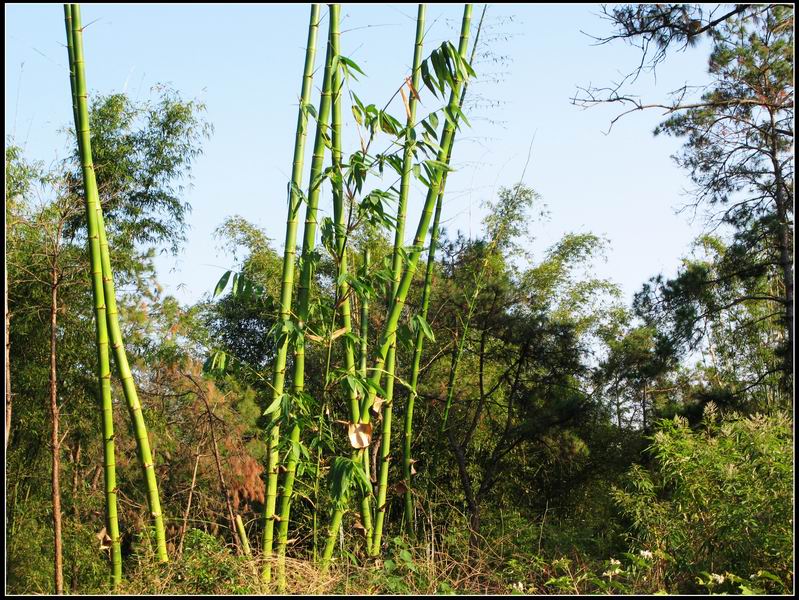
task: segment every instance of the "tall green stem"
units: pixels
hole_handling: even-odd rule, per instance
[[[323,86],[320,102],[312,162],[302,249],[300,282],[298,294],[298,305],[297,312],[300,330],[304,331],[308,320],[310,304],[310,291],[314,267],[314,254],[318,207],[324,162],[326,130],[329,122],[331,109],[331,92],[335,88],[334,81],[333,58],[336,54],[332,40],[333,32],[337,30],[337,20],[331,12]],[[287,493],[291,491],[288,475],[292,475],[290,482],[293,486],[293,473],[296,468],[296,443],[292,441],[286,481],[282,503],[286,510],[285,515],[281,514],[281,520],[285,516],[286,523],[281,521],[279,544],[285,545],[290,504],[290,499]],[[295,347],[295,360],[293,386],[295,394],[304,391],[305,369],[304,336],[300,336]],[[296,424],[292,431],[292,440],[299,441],[299,430]],[[316,513],[314,519],[314,548],[316,548]],[[318,489],[318,463],[315,489]],[[328,372],[330,364],[330,346],[328,352]],[[323,424],[320,417],[320,435]],[[283,585],[283,579],[281,574],[281,589]]]
[[[409,254],[407,267],[396,290],[379,346],[370,380],[372,384],[361,408],[362,420],[369,418],[369,410],[374,401],[376,388],[380,385],[383,368],[392,338],[395,333],[405,300],[413,278],[433,211],[433,207],[440,193],[443,171],[437,170],[429,187],[422,214],[415,234],[413,248]],[[448,164],[454,133],[454,125],[447,121],[441,136],[439,153],[437,157],[438,161]],[[459,52],[464,59],[467,50],[472,8],[471,4],[466,4],[464,10],[459,48]],[[449,100],[449,112],[454,115],[463,83],[459,76],[455,81]],[[380,549],[377,531],[373,542],[372,555],[379,555]]]
[[[369,410],[373,403],[376,395],[375,389],[379,387],[392,333],[395,334],[401,312],[411,284],[422,249],[442,180],[442,172],[437,170],[428,190],[414,239],[412,249],[408,254],[407,267],[403,274],[376,351],[370,381],[372,385],[361,406],[361,422],[369,422]],[[447,121],[439,143],[440,149],[436,159],[440,162],[446,162],[454,134],[454,125]],[[465,4],[459,48],[461,55],[465,57],[471,19],[472,5]],[[463,81],[457,78],[449,100],[450,110],[454,115]]]
[[[142,466],[150,514],[153,519],[156,537],[156,549],[159,562],[168,562],[164,524],[157,484],[157,479],[146,426],[136,388],[128,362],[120,327],[110,256],[101,205],[99,199],[95,204],[102,270],[103,287],[107,312],[106,322],[117,368],[128,410],[133,425],[140,465]],[[80,47],[82,53],[82,33],[79,28],[80,20],[79,7],[73,4],[73,42],[76,48]]]
[[[354,349],[350,333],[352,329],[351,316],[350,288],[344,277],[348,272],[347,242],[348,234],[348,225],[345,221],[344,199],[341,156],[342,152],[342,127],[341,102],[343,82],[340,68],[336,68],[332,75],[332,87],[333,91],[332,104],[332,167],[337,176],[333,181],[334,230],[337,265],[337,301],[340,306],[344,333],[343,338],[345,353],[345,366],[348,375],[355,375]],[[340,35],[339,31],[340,5],[330,4],[330,39],[334,57],[340,56]],[[359,405],[356,390],[346,384],[350,405],[350,415],[352,422],[357,422],[359,414]]]
[[[367,378],[368,349],[368,328],[369,306],[368,298],[365,295],[361,300],[360,335],[360,342],[359,369],[361,377]],[[362,265],[361,279],[365,281],[368,275],[370,263],[370,251],[368,245],[364,242]]]
[[[345,366],[348,375],[355,375],[354,347],[349,334],[352,330],[349,286],[343,276],[348,272],[347,249],[348,225],[345,221],[343,184],[341,164],[341,98],[343,85],[341,70],[337,68],[333,71],[332,128],[332,163],[334,171],[338,176],[333,184],[334,227],[337,268],[337,286],[336,299],[341,308],[344,333]],[[337,503],[334,508],[327,540],[322,558],[322,568],[326,569],[332,556],[335,540],[345,509],[340,499],[335,499]],[[340,5],[330,4],[330,42],[334,57],[340,56],[340,34],[339,29]],[[356,390],[346,383],[350,407],[350,421],[356,423],[359,419],[359,403]],[[361,514],[367,537],[367,547],[371,538],[371,512],[368,496],[362,499]],[[353,460],[362,459],[363,453],[356,450],[353,454]]]
[[[103,288],[103,274],[97,218],[98,195],[92,159],[80,21],[80,13],[77,6],[65,5],[65,17],[73,94],[73,107],[80,159],[83,173],[93,294],[96,322],[96,341],[98,360],[99,397],[102,409],[104,464],[104,479],[106,499],[106,532],[110,539],[112,568],[111,573],[111,584],[115,589],[121,581],[121,553],[117,509],[117,487],[116,483],[113,418],[113,408],[111,392],[105,295]]]
[[[488,250],[488,254],[484,260],[478,279],[473,291],[462,336],[452,365],[448,387],[448,393],[444,416],[442,422],[441,431],[443,432],[445,429],[452,400],[457,369],[460,360],[473,313],[476,305],[476,301],[482,286],[482,283],[489,255],[494,246],[498,243],[501,233],[504,227],[504,222],[495,235]],[[475,57],[481,31],[487,7],[485,4],[478,25],[470,58],[470,63],[473,63]],[[464,85],[458,106],[462,108],[468,87],[468,83]],[[446,181],[446,172],[443,178],[441,192],[443,194]]]
[[[138,454],[144,477],[150,514],[153,519],[156,537],[156,553],[160,562],[168,562],[164,522],[160,501],[154,464],[147,429],[135,384],[128,362],[120,328],[107,240],[100,204],[98,202],[97,207],[101,254],[102,258],[104,288],[108,315],[107,324],[109,331],[116,364],[128,410],[132,423],[137,444]]]
[[[417,387],[424,340],[424,333],[420,328],[417,333],[411,370],[410,389],[405,416],[405,424],[403,440],[403,472],[405,483],[405,523],[409,535],[413,535],[413,504],[411,482],[411,450],[413,413],[415,400],[417,396]],[[430,243],[427,261],[420,314],[426,320],[428,312],[430,292],[432,285],[432,275],[435,263],[435,255],[443,198],[443,188],[444,182],[442,182],[442,190],[438,197],[434,219],[430,235]]]
[[[274,366],[272,386],[273,390],[272,401],[280,400],[284,391],[285,371],[289,340],[288,336],[295,268],[297,217],[301,203],[302,170],[308,117],[308,108],[311,91],[319,16],[319,5],[313,4],[311,10],[307,46],[296,132],[291,182],[288,189],[289,202],[284,251],[281,291],[281,303],[280,316],[282,327],[280,342]],[[279,424],[276,417],[273,417],[270,427],[267,464],[267,485],[265,503],[265,524],[263,538],[264,569],[262,575],[265,582],[271,579],[271,560],[274,535],[275,509],[277,493],[278,469]],[[294,437],[299,440],[299,430]],[[282,549],[284,554],[285,548],[284,542]],[[293,473],[291,485],[293,489]],[[291,495],[291,488],[287,496]]]
[[[361,300],[360,347],[360,363],[359,368],[361,377],[367,378],[368,348],[369,299],[365,296]],[[361,500],[361,514],[365,535],[367,553],[372,544],[373,536],[373,529],[371,509],[372,493],[367,493]],[[371,482],[369,455],[365,448],[357,451],[356,460],[361,463],[367,480]],[[365,241],[363,250],[362,281],[367,279],[370,262],[370,251]]]
[[[398,291],[402,269],[402,250],[404,243],[404,236],[407,200],[410,187],[410,177],[413,165],[414,151],[414,138],[411,134],[415,121],[417,101],[415,92],[419,87],[421,73],[420,66],[422,58],[425,18],[425,5],[420,4],[418,8],[412,72],[412,88],[408,108],[403,156],[401,181],[392,262],[392,275],[391,306]],[[386,401],[383,409],[380,460],[375,531],[370,551],[371,555],[377,555],[379,551],[385,515],[389,465],[393,408],[393,396],[396,350],[396,331],[389,333],[389,346],[386,361]]]

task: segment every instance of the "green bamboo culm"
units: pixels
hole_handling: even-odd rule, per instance
[[[342,170],[341,166],[342,130],[341,101],[343,85],[341,69],[337,67],[333,70],[332,91],[332,126],[331,131],[332,153],[332,169],[337,176],[333,181],[334,232],[337,267],[337,303],[340,307],[344,334],[341,338],[344,344],[346,374],[354,376],[356,371],[352,338],[348,334],[352,331],[349,285],[343,277],[348,274],[347,241],[348,233],[345,218]],[[332,3],[329,7],[330,27],[330,41],[335,61],[340,55],[340,34],[339,30],[340,6]],[[359,404],[356,389],[345,383],[350,405],[350,417],[353,423],[358,422]]]
[[[80,15],[78,7],[66,4],[64,8],[70,69],[70,74],[76,135],[84,181],[84,191],[88,232],[88,242],[91,267],[92,291],[94,302],[96,322],[96,341],[98,360],[98,390],[102,413],[104,464],[104,480],[106,500],[106,532],[110,540],[111,568],[111,585],[115,590],[121,581],[122,573],[121,551],[117,509],[117,491],[115,467],[115,452],[109,357],[105,299],[96,206],[99,202],[92,160],[82,45],[80,37]]]
[[[391,336],[395,335],[402,309],[409,290],[424,243],[435,203],[438,197],[442,178],[442,171],[437,169],[428,189],[423,210],[416,230],[412,249],[408,254],[408,261],[393,300],[379,343],[370,380],[372,384],[364,399],[361,409],[362,421],[369,421],[369,410],[374,402],[375,390],[379,387],[386,358],[391,342]],[[448,159],[454,133],[454,125],[448,120],[441,135],[437,160],[445,164]],[[467,51],[472,9],[471,4],[465,4],[459,46],[459,53],[464,58]],[[461,77],[456,77],[449,101],[450,114],[456,114],[457,105],[463,83]],[[372,555],[380,555],[380,546],[377,542],[378,532],[376,528],[372,551]]]
[[[242,543],[242,550],[245,556],[250,557],[252,554],[247,534],[241,516],[237,514],[235,517],[235,522],[238,535]]]
[[[359,367],[360,375],[365,379],[367,376],[368,350],[368,326],[369,304],[368,298],[365,295],[361,300],[360,331],[360,344]],[[365,281],[368,275],[370,263],[370,251],[368,245],[364,242],[362,261],[361,279]]]
[[[359,369],[361,377],[367,379],[368,351],[369,299],[365,294],[361,300],[360,333],[360,360]],[[361,516],[365,534],[367,553],[373,542],[373,529],[371,507],[372,494],[365,494],[361,501]],[[356,454],[355,458],[363,467],[366,480],[371,482],[369,454],[366,449],[361,449]],[[362,281],[367,279],[371,259],[369,248],[365,240],[364,244],[361,275]]]
[[[289,201],[282,276],[280,317],[282,322],[282,330],[274,368],[272,404],[283,396],[287,353],[289,344],[288,325],[290,320],[295,267],[297,219],[302,200],[301,193],[303,161],[308,118],[308,110],[312,87],[313,72],[320,8],[318,4],[313,4],[311,10],[304,68],[296,132],[291,181],[288,192]],[[276,416],[273,416],[270,426],[267,459],[267,486],[264,518],[263,553],[265,560],[262,575],[264,581],[269,582],[271,578],[271,561],[274,536],[275,510],[277,494],[278,468],[279,425]],[[292,434],[292,438],[300,439],[298,429],[296,435]],[[281,411],[274,411],[273,415],[279,415]],[[288,494],[283,496],[289,498],[291,494],[290,488]],[[293,472],[290,487],[293,487]],[[288,519],[286,515],[286,527]]]
[[[325,152],[325,142],[330,115],[333,60],[332,49],[328,39],[322,88],[317,115],[317,122],[307,198],[300,264],[300,278],[297,297],[297,311],[298,329],[304,334],[310,310],[310,292],[314,269],[314,253],[317,224],[317,212],[320,194]],[[279,585],[281,590],[285,588],[284,560],[287,541],[291,502],[299,448],[300,430],[299,425],[295,423],[290,434],[290,448],[285,483],[281,500],[280,523],[278,533]],[[304,335],[300,335],[296,341],[294,352],[293,393],[297,395],[305,391],[305,360]]]
[[[344,218],[344,187],[341,169],[341,128],[342,124],[341,111],[341,102],[344,83],[340,68],[333,70],[333,107],[332,147],[333,168],[338,175],[333,184],[333,216],[335,223],[335,237],[338,268],[338,287],[336,296],[341,299],[341,314],[344,333],[344,360],[348,375],[355,376],[355,349],[350,334],[352,330],[352,321],[350,307],[350,288],[345,278],[348,273],[347,248],[348,230]],[[339,4],[330,4],[330,41],[335,58],[341,55],[341,35],[339,30],[340,8]],[[361,500],[361,517],[367,548],[372,544],[373,527],[372,522],[371,493],[365,493]],[[356,391],[349,384],[345,384],[350,403],[350,422],[357,423],[360,418],[360,407]],[[353,450],[352,459],[363,465],[367,480],[369,476],[369,456],[365,449]],[[323,558],[326,567],[329,563],[332,553],[334,536],[329,535]],[[338,531],[343,513],[333,516],[333,526],[330,530],[334,534]]]
[[[411,445],[414,404],[417,396],[417,390],[421,358],[424,342],[424,333],[421,328],[417,332],[411,370],[410,389],[405,415],[405,426],[403,438],[403,473],[405,488],[405,523],[408,534],[412,536],[414,532],[413,500],[412,491],[411,472],[412,468]],[[430,291],[435,260],[436,245],[438,240],[438,231],[447,178],[447,172],[443,173],[433,225],[431,229],[431,237],[423,289],[423,293],[420,314],[426,320],[428,312]],[[474,62],[487,6],[484,5],[477,28],[470,58],[470,65]],[[458,107],[462,109],[468,86],[468,81],[463,84]],[[447,157],[447,165],[451,159],[452,144]]]
[[[402,250],[404,242],[407,200],[409,194],[411,174],[414,156],[414,138],[411,134],[415,121],[417,98],[415,91],[419,88],[421,69],[426,7],[421,3],[418,7],[412,71],[412,89],[409,94],[408,111],[405,131],[400,192],[399,196],[392,262],[392,282],[390,308],[398,291],[402,269]],[[382,416],[382,427],[376,516],[374,534],[369,554],[376,556],[379,552],[385,515],[390,455],[396,349],[396,331],[390,331],[389,336],[389,346],[386,361],[386,396]]]
[[[390,334],[395,333],[401,312],[416,269],[441,185],[442,177],[441,171],[437,170],[428,190],[420,219],[416,231],[412,248],[408,255],[407,267],[403,273],[391,310],[387,317],[374,358],[374,365],[370,379],[371,383],[369,393],[365,395],[361,408],[361,422],[369,422],[369,410],[373,403],[376,395],[375,389],[379,387],[390,341]],[[454,133],[454,125],[448,120],[441,135],[437,160],[446,164]],[[459,47],[459,51],[464,59],[468,42],[472,5],[466,4],[464,10]],[[456,113],[458,97],[463,84],[461,78],[456,78],[454,89],[450,96],[449,107],[452,114]]]
[[[102,272],[103,289],[106,307],[106,323],[116,364],[128,410],[133,425],[140,465],[142,466],[150,514],[153,520],[156,537],[156,553],[160,562],[168,562],[164,524],[157,484],[154,462],[151,451],[148,434],[136,388],[128,362],[120,328],[109,252],[101,205],[98,198],[95,206]],[[78,5],[72,5],[73,44],[82,57],[82,32],[80,28],[80,10]],[[80,78],[81,64],[75,75]],[[94,177],[93,169],[90,176]]]
[[[420,327],[417,332],[412,362],[409,395],[406,408],[403,441],[403,472],[405,488],[405,524],[408,534],[412,536],[414,532],[414,517],[411,481],[411,468],[412,464],[411,449],[413,415],[415,400],[417,396],[417,388],[424,341],[424,333]],[[428,251],[427,264],[424,281],[420,313],[423,319],[427,318],[433,270],[435,263],[435,256],[443,198],[443,185],[437,201],[435,213],[430,235],[430,245]]]
[[[345,368],[348,375],[355,375],[354,347],[349,334],[352,330],[349,286],[343,277],[347,272],[347,227],[344,216],[344,205],[343,182],[341,175],[341,95],[343,84],[340,67],[333,70],[332,79],[332,125],[331,129],[332,161],[334,172],[338,174],[333,184],[334,228],[337,265],[337,305],[340,304],[344,331]],[[321,565],[323,570],[327,569],[331,560],[336,538],[346,507],[342,499],[336,498]],[[332,3],[329,7],[330,31],[330,47],[336,63],[340,53],[340,34],[339,30],[340,6]],[[359,404],[356,390],[345,381],[345,385],[349,401],[351,423],[357,423],[359,419]],[[367,546],[371,535],[371,513],[368,496],[362,499],[361,514],[367,537]],[[364,460],[364,453],[357,450],[353,452],[353,460]]]

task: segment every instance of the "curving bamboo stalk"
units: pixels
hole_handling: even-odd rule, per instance
[[[134,380],[129,366],[119,323],[111,263],[101,205],[98,197],[94,203],[102,271],[103,290],[107,312],[106,324],[110,338],[118,373],[120,378],[127,407],[132,422],[137,445],[139,460],[143,470],[150,514],[153,520],[156,536],[156,553],[160,562],[168,562],[163,515],[161,509],[154,464],[148,434]],[[82,30],[80,26],[80,10],[78,4],[73,4],[72,9],[73,42],[77,55],[82,56]],[[84,78],[83,84],[85,92],[85,76],[82,72],[82,62],[76,72],[76,79]],[[87,145],[87,152],[91,154],[91,147]],[[86,126],[88,131],[88,112],[86,118]],[[90,178],[96,178],[93,169]],[[94,186],[96,194],[96,180]]]
[[[99,398],[102,410],[104,465],[104,478],[106,502],[106,532],[110,540],[111,568],[111,585],[115,589],[122,579],[121,553],[117,509],[117,488],[116,484],[113,418],[113,407],[111,394],[107,320],[96,206],[98,202],[98,195],[92,160],[82,45],[80,35],[80,14],[76,6],[65,4],[64,8],[73,102],[73,112],[84,183],[89,252],[91,267],[92,290],[95,312],[95,332],[98,360]]]
[[[359,370],[361,377],[366,378],[367,374],[368,350],[368,325],[369,305],[368,298],[364,297],[361,301],[360,328],[360,341]],[[365,242],[363,250],[361,278],[365,280],[368,274],[370,263],[370,251]]]
[[[441,171],[437,171],[428,190],[413,242],[412,250],[408,254],[407,266],[402,276],[390,311],[387,317],[374,358],[374,364],[370,378],[372,384],[361,405],[361,422],[365,423],[369,422],[369,410],[374,402],[376,394],[375,389],[379,387],[392,334],[395,334],[401,312],[415,272],[438,195],[441,187],[442,175]],[[454,135],[454,125],[447,120],[439,144],[440,149],[436,159],[446,165]],[[472,5],[466,4],[464,10],[459,48],[460,55],[465,58],[471,20]],[[463,83],[458,77],[448,103],[450,111],[455,115],[459,96]]]

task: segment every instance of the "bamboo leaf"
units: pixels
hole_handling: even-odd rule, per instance
[[[425,61],[421,65],[421,74],[423,82],[428,89],[433,93],[434,97],[438,98],[438,95],[436,91],[436,87],[430,73],[428,63],[429,62]]]
[[[338,58],[341,64],[344,65],[350,69],[352,69],[365,76],[366,75],[360,67],[353,61],[345,56],[339,55]]]
[[[275,412],[280,408],[283,397],[283,395],[280,395],[272,401],[270,405],[266,408],[262,414],[265,415],[271,414]]]
[[[225,288],[232,272],[233,271],[228,271],[222,275],[222,276],[219,280],[215,288],[213,296],[214,297],[218,296]]]
[[[362,126],[363,124],[363,114],[361,110],[358,106],[354,105],[351,106],[352,113],[357,123]]]
[[[435,338],[432,329],[429,324],[425,318],[422,314],[418,314],[413,317],[413,321],[420,327],[423,333],[430,341],[435,342]]]

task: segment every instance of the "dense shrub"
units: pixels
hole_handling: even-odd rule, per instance
[[[694,430],[680,417],[660,422],[649,449],[655,461],[652,472],[637,466],[630,470],[624,489],[615,488],[613,494],[624,513],[631,521],[635,545],[660,553],[665,557],[664,579],[667,586],[689,592],[703,573],[718,574],[729,572],[744,577],[757,576],[758,572],[775,573],[789,590],[792,585],[793,540],[792,471],[793,460],[791,419],[785,414],[742,416],[733,413],[720,417],[714,405],[708,404],[700,426]]]

